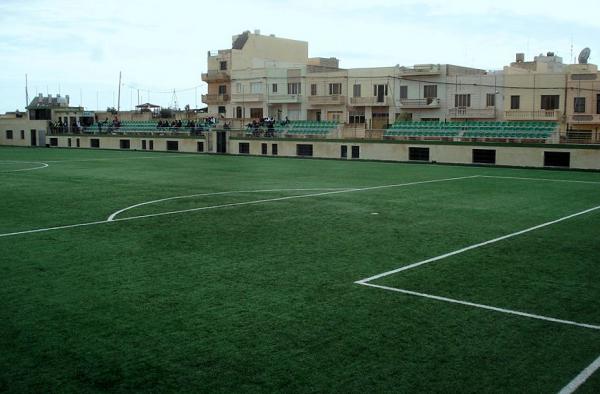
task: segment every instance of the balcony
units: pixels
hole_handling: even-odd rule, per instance
[[[389,106],[393,105],[393,100],[389,97],[383,97],[383,101],[379,101],[377,96],[370,97],[350,97],[350,104],[356,106]]]
[[[229,102],[230,98],[231,97],[227,94],[207,94],[201,96],[202,102],[206,104],[223,104]]]
[[[568,118],[568,122],[574,124],[596,124],[600,123],[600,115],[598,114],[571,114]]]
[[[424,98],[422,99],[400,99],[400,104],[402,108],[407,109],[440,109],[440,98]]]
[[[479,109],[462,107],[455,108],[449,108],[449,115],[451,118],[470,119],[482,119],[495,118],[495,108],[492,107],[490,108]]]
[[[531,111],[511,110],[506,111],[504,116],[505,120],[527,120],[538,121],[543,120],[554,121],[558,121],[560,118],[560,110],[545,110]]]
[[[269,103],[273,104],[284,103],[299,103],[303,100],[301,95],[287,94],[273,94],[268,97],[268,99]]]
[[[308,100],[309,104],[314,105],[346,105],[346,96],[338,95],[330,95],[322,96],[316,95],[314,96],[308,96]]]
[[[202,73],[201,76],[202,81],[207,82],[223,82],[230,81],[230,75],[228,71],[209,71],[206,73]]]
[[[253,102],[260,102],[264,101],[264,94],[262,93],[253,93],[245,94],[239,93],[237,94],[232,94],[232,102],[248,103]]]

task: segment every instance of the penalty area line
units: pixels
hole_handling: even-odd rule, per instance
[[[568,320],[561,319],[540,315],[519,311],[482,304],[456,299],[418,292],[402,289],[368,283],[356,283],[365,286],[381,289],[434,300],[457,304],[509,314],[515,315],[528,318],[575,326],[597,330],[600,330],[600,326],[586,323],[582,323]]]
[[[579,387],[589,379],[600,367],[600,356],[589,365],[582,371],[571,381],[564,387],[560,390],[559,394],[571,394]]]
[[[600,209],[600,205],[582,211],[534,226],[509,234],[493,239],[472,245],[447,253],[434,257],[411,264],[356,281],[357,284],[362,284],[394,274],[447,258],[456,255],[478,248],[527,233],[539,229],[579,216],[595,211]]]

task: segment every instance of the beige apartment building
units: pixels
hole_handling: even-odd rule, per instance
[[[503,118],[503,97],[497,88],[504,83],[502,73],[444,64],[427,64],[410,67],[393,66],[389,67],[345,69],[339,67],[338,58],[308,58],[308,42],[262,35],[257,30],[253,33],[245,32],[232,38],[232,48],[208,53],[208,72],[201,75],[208,86],[208,93],[201,98],[208,106],[208,112],[243,121],[268,116],[278,119],[301,120],[333,120],[352,128],[381,129],[398,119],[415,120],[491,120]]]
[[[571,141],[590,142],[600,142],[600,74],[596,65],[590,64],[574,64],[567,67],[566,114],[566,138]]]

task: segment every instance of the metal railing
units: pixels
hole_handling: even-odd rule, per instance
[[[346,96],[338,95],[317,95],[313,96],[308,96],[308,100],[310,104],[325,105],[341,105],[345,104],[346,100]]]

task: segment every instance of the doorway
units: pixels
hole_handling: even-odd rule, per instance
[[[227,153],[227,139],[226,132],[224,131],[219,131],[215,134],[217,134],[217,153]]]
[[[37,134],[36,130],[30,130],[30,142],[31,146],[37,146]]]

